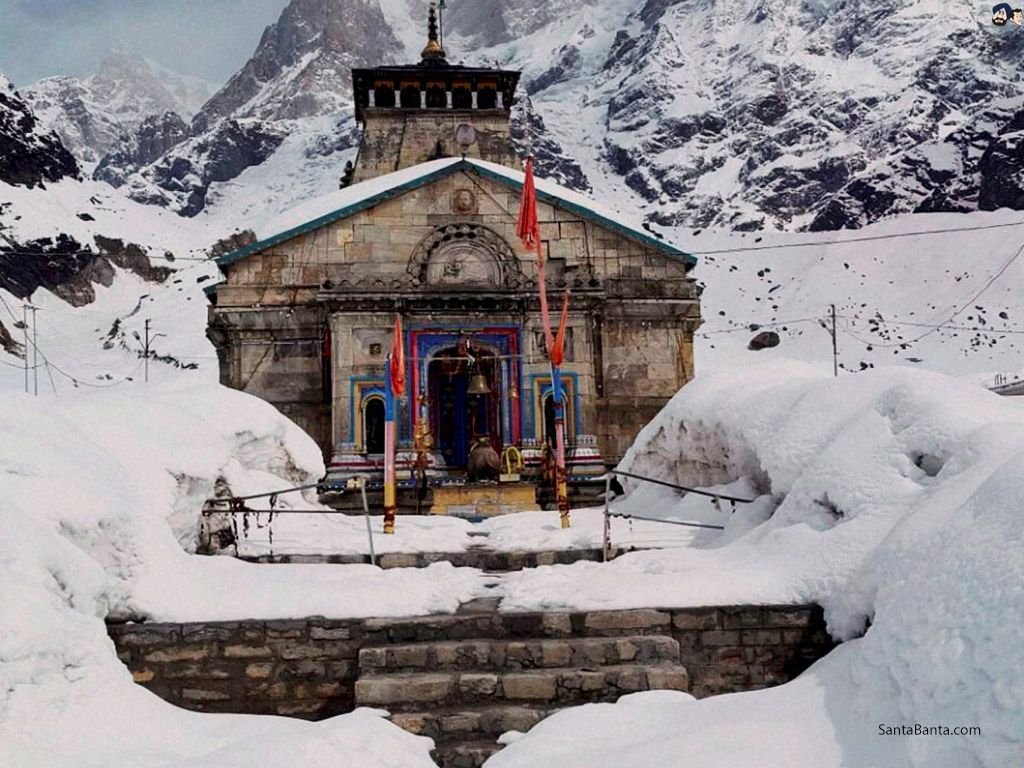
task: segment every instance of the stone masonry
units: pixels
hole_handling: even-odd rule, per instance
[[[456,743],[475,743],[482,733],[491,739],[494,729],[530,724],[558,707],[589,700],[613,700],[625,691],[680,687],[699,697],[762,688],[788,681],[832,648],[820,608],[809,606],[735,606],[727,607],[575,613],[446,615],[409,619],[243,621],[182,624],[115,624],[108,628],[120,656],[138,682],[170,702],[197,711],[273,714],[319,719],[352,710],[359,703],[387,706],[403,726],[432,735],[439,743],[454,735]],[[470,714],[452,720],[455,711],[468,705]]]

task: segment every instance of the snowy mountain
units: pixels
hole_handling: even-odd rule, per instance
[[[0,72],[0,181],[10,185],[43,186],[45,182],[55,182],[67,177],[78,177],[80,173],[78,165],[57,136],[42,125],[22,96]],[[5,205],[0,201],[0,213]]]
[[[87,163],[96,163],[124,135],[132,133],[147,117],[172,111],[189,120],[210,95],[209,85],[198,78],[179,75],[126,51],[115,51],[104,60],[96,74],[83,78],[60,76],[46,78],[25,89],[25,97],[43,124],[55,130],[69,150],[80,160]]]
[[[444,14],[445,43],[450,59],[522,68],[525,80],[515,119],[520,146],[526,144],[522,126],[529,120],[541,170],[569,184],[632,207],[657,224],[749,230],[856,228],[901,212],[956,212],[1024,206],[1024,163],[1018,145],[1024,122],[1024,90],[1016,62],[1024,51],[1024,36],[996,30],[969,1],[888,0],[884,3],[745,0],[727,6],[704,0],[651,0],[639,8],[621,1],[452,0]],[[246,144],[253,164],[268,158],[265,135],[309,132],[310,120],[347,115],[350,103],[349,67],[418,59],[427,5],[423,0],[293,0],[263,35],[250,61],[196,114],[191,135],[198,144],[170,146],[156,167],[125,162],[107,179],[119,184],[136,171],[135,198],[166,204],[189,216],[205,206],[205,188],[225,174],[204,172],[201,146]],[[326,134],[311,134],[310,142],[352,149],[353,125],[342,122]],[[339,174],[323,177],[320,163],[310,163],[316,186],[327,189]],[[230,118],[249,128],[224,132],[219,121]],[[186,164],[193,170],[182,176],[165,171]],[[233,179],[249,165],[236,163]]]
[[[397,61],[400,47],[375,0],[292,0],[283,11],[278,21],[266,29],[252,57],[204,106],[195,119],[200,129],[226,117],[274,120],[338,114],[351,103],[350,68]]]
[[[640,208],[656,223],[746,230],[857,227],[899,212],[988,210],[1021,206],[1021,162],[1017,148],[1024,98],[1019,69],[1024,36],[997,30],[974,3],[915,0],[804,2],[796,0],[744,0],[726,5],[705,0],[651,0],[641,6],[566,0],[553,6],[529,0],[507,0],[490,4],[492,24],[482,32],[480,5],[453,0],[448,15],[451,38],[460,48],[523,70],[527,88],[550,130],[605,195],[614,195],[624,182],[638,199]]]

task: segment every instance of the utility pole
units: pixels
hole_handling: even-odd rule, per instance
[[[33,382],[34,396],[38,396],[38,355],[37,332],[37,320],[36,316],[39,308],[30,304],[30,308],[33,314],[33,321],[32,325],[33,337]]]
[[[27,302],[23,302],[23,315],[22,326],[24,342],[24,385],[25,393],[28,394],[29,390],[29,357],[28,355],[29,349],[27,315],[28,306]]]
[[[151,319],[146,318],[144,327],[145,331],[144,343],[144,362],[145,368],[144,381],[148,384],[148,377],[149,361],[151,354],[150,343],[160,337],[166,337],[166,334],[160,333],[150,336]],[[133,333],[136,339],[140,341],[137,331]]]
[[[838,359],[837,338],[836,315],[836,308],[835,304],[831,304],[831,332],[833,352],[833,357],[834,377],[838,377]]]

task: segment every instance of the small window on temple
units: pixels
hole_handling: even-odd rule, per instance
[[[468,84],[457,84],[452,91],[452,105],[454,109],[472,109],[472,93]]]
[[[431,85],[427,91],[426,99],[427,107],[433,109],[443,109],[447,108],[447,98],[446,93],[443,87],[436,85]]]
[[[419,86],[406,85],[401,88],[401,107],[409,109],[418,108],[421,106],[421,98]]]
[[[485,86],[478,89],[477,104],[479,109],[494,109],[497,105],[497,96],[496,89],[491,86]]]
[[[374,95],[376,107],[391,108],[395,107],[395,95],[393,83],[387,82],[375,83]]]

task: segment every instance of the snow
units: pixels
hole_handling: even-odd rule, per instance
[[[627,697],[617,704],[582,707],[551,717],[490,761],[487,768],[516,768],[550,760],[566,766],[661,766],[669,753],[674,764],[709,767],[742,765],[833,766],[1007,766],[1021,762],[1024,727],[1024,658],[1018,638],[1024,630],[1024,561],[1020,549],[1024,526],[1018,503],[1024,492],[1024,408],[945,376],[894,368],[831,380],[801,365],[777,365],[749,368],[741,378],[727,373],[703,376],[683,390],[643,432],[621,466],[637,473],[690,482],[708,470],[747,481],[761,490],[764,521],[747,520],[722,538],[687,549],[627,555],[604,567],[586,563],[505,576],[503,611],[541,607],[587,609],[648,605],[653,594],[663,606],[746,603],[817,602],[824,606],[831,633],[847,642],[792,683],[774,689],[696,701],[663,695]],[[880,727],[978,726],[981,735],[937,737],[882,735]]]
[[[260,241],[280,236],[318,219],[334,214],[346,208],[365,203],[407,185],[414,184],[431,175],[459,165],[467,165],[499,176],[519,185],[523,183],[524,173],[501,165],[471,158],[444,158],[426,162],[367,180],[304,202],[272,218],[255,223]],[[632,232],[637,237],[648,240],[652,235],[644,230],[639,219],[617,211],[590,198],[551,181],[536,178],[536,190],[561,201],[590,211],[597,216],[614,221]]]
[[[366,710],[316,725],[278,718],[199,715],[172,708],[133,683],[106,636],[103,617],[182,621],[323,615],[341,617],[403,615],[448,612],[481,592],[479,574],[442,563],[422,571],[384,571],[368,566],[258,566],[224,558],[196,557],[178,543],[193,543],[198,510],[221,477],[239,494],[275,482],[279,488],[320,478],[324,470],[318,448],[300,430],[259,399],[204,383],[186,372],[164,373],[159,382],[128,382],[111,390],[63,390],[60,398],[31,399],[11,388],[0,389],[0,474],[3,491],[0,520],[5,539],[0,564],[0,734],[5,766],[212,766],[252,764],[269,759],[286,766],[336,765],[338,753],[360,766],[429,766],[429,740],[407,735]]]

